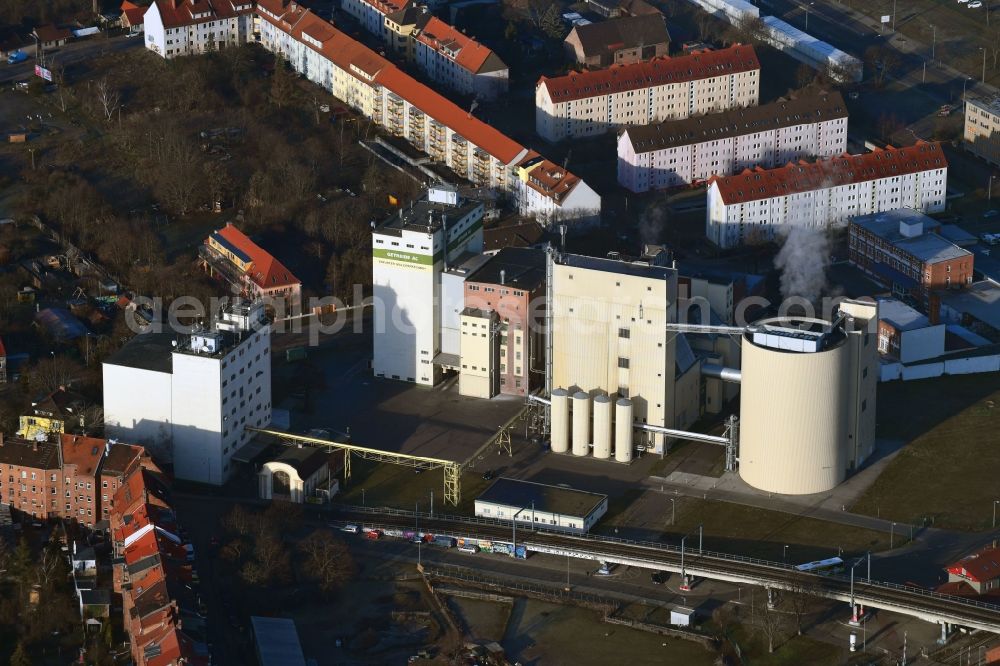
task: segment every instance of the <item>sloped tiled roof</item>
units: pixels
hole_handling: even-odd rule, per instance
[[[729,176],[713,176],[708,182],[717,185],[724,204],[730,205],[826,188],[915,173],[922,171],[947,168],[947,161],[939,143],[919,142],[915,145],[902,148],[889,148],[859,155],[845,155],[815,162],[792,163],[773,169],[744,170],[741,174]]]
[[[538,154],[532,151],[525,158],[518,167],[528,172],[528,177],[526,183],[528,187],[560,204],[582,180],[578,177]]]
[[[230,223],[212,235],[220,237],[243,253],[250,260],[251,264],[246,270],[247,276],[257,285],[266,289],[282,286],[301,284],[299,280],[282,264],[269,253],[261,248],[235,226]]]
[[[669,43],[670,39],[664,21],[648,16],[636,16],[619,18],[595,22],[574,27],[570,34],[575,33],[580,43],[584,56],[588,57],[597,56],[618,50]]]
[[[576,72],[552,78],[542,76],[536,86],[545,86],[552,101],[557,103],[668,84],[680,83],[738,73],[760,70],[760,65],[752,46],[746,45],[734,45],[729,48],[670,58],[660,58],[624,65],[615,65],[605,69],[583,72]]]
[[[433,15],[422,28],[416,34],[417,41],[440,53],[452,59],[460,66],[473,73],[499,71],[507,68],[505,64],[489,49]]]
[[[946,568],[950,574],[958,575],[976,582],[981,583],[1000,578],[1000,547],[988,547],[962,559]]]
[[[163,26],[169,29],[229,18],[242,14],[250,14],[253,9],[253,0],[156,0],[154,5],[159,12]]]
[[[105,447],[105,440],[97,438],[80,436],[69,434],[61,434],[61,440],[62,454],[64,465],[72,464],[77,466],[77,474],[93,477],[103,456]]]
[[[128,0],[124,0],[121,5],[122,17],[123,22],[130,26],[139,26],[144,24],[144,17],[147,7],[138,6]]]

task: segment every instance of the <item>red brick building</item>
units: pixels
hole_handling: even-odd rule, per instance
[[[40,520],[55,518],[71,519],[92,528],[101,517],[100,504],[96,491],[97,483],[96,474],[106,446],[104,440],[65,434],[54,434],[47,440],[4,439],[0,436],[0,498],[13,509]]]
[[[541,250],[525,248],[504,248],[466,278],[464,285],[464,307],[476,310],[497,313],[500,326],[499,351],[500,377],[500,394],[523,396],[544,377],[544,345],[540,332],[544,310],[545,284],[545,253]]]

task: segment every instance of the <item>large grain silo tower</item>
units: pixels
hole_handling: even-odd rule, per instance
[[[750,485],[765,491],[786,494],[809,494],[829,491],[843,481],[849,468],[856,462],[856,407],[859,403],[859,386],[855,379],[857,372],[857,346],[869,344],[854,331],[846,317],[841,316],[834,322],[815,319],[771,319],[758,322],[744,333],[742,351],[741,417],[739,463],[740,475]]]

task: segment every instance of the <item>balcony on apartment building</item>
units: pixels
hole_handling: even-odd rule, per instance
[[[199,259],[212,276],[219,276],[226,282],[244,293],[248,292],[249,285],[245,273],[207,244],[201,244],[198,251]]]

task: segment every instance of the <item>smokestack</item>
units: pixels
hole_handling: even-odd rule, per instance
[[[500,284],[503,285],[505,284],[505,276],[506,272],[505,269],[501,269],[500,272]]]
[[[561,252],[565,254],[566,248],[566,236],[567,228],[565,224],[560,224],[559,228],[561,240]]]

